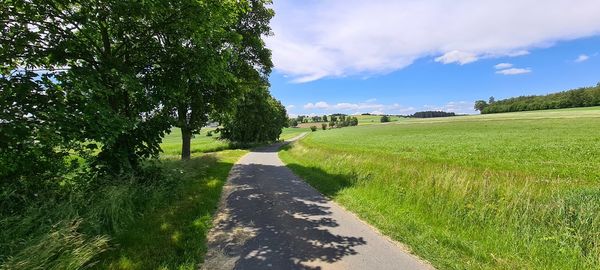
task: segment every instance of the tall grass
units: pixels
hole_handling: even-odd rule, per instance
[[[233,163],[247,151],[232,150],[211,154],[197,155],[187,162],[171,159],[163,159],[155,164],[150,164],[141,174],[115,179],[97,179],[82,187],[68,185],[50,200],[32,201],[19,212],[0,216],[0,269],[81,269],[92,268],[107,269],[193,269],[201,262],[205,249],[205,234],[217,205],[222,186]]]
[[[600,137],[593,132],[600,128],[600,111],[593,108],[584,112],[598,112],[590,117],[576,117],[579,110],[551,112],[552,118],[544,118],[537,114],[507,114],[497,118],[459,117],[454,120],[405,120],[399,124],[335,130],[313,134],[280,153],[287,165],[314,186],[393,238],[409,245],[413,251],[442,269],[600,269],[600,216],[599,155]]]

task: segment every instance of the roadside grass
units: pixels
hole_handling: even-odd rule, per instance
[[[24,209],[13,213],[3,213],[0,218],[0,269],[81,269],[86,268],[107,269],[195,269],[202,260],[206,249],[205,235],[211,223],[212,215],[216,209],[222,187],[234,162],[248,151],[242,150],[229,150],[208,154],[195,154],[190,161],[184,162],[169,158],[147,164],[142,175],[135,175],[113,179],[94,179],[93,174],[80,177],[91,177],[90,185],[76,186],[67,186],[55,196],[43,200],[28,202]]]
[[[180,179],[176,187],[165,196],[164,201],[152,208],[147,209],[140,217],[125,230],[115,235],[114,240],[116,248],[106,254],[96,269],[197,269],[207,249],[205,239],[212,222],[212,218],[220,197],[221,191],[232,165],[247,151],[241,150],[231,150],[197,156],[186,162],[173,159],[162,159],[165,169],[179,175]]]
[[[600,139],[600,107],[573,109],[431,119],[408,119],[391,124],[337,129],[326,132],[315,132],[281,151],[280,156],[289,167],[316,188],[392,238],[408,245],[414,252],[440,269],[600,269]]]

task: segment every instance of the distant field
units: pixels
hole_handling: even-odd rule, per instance
[[[290,168],[303,177],[312,185],[391,237],[406,244],[418,255],[432,262],[439,269],[600,269],[600,107],[428,119],[405,119],[391,124],[346,128],[315,132],[279,154]]]
[[[232,145],[228,141],[219,139],[219,134],[214,132],[215,128],[203,128],[200,134],[196,134],[191,141],[191,153],[199,153],[214,152],[232,148]],[[177,156],[181,155],[181,132],[179,128],[173,128],[170,134],[166,135],[161,144],[161,148],[163,151],[163,156]],[[280,136],[280,140],[284,140],[292,138],[306,131],[311,131],[307,128],[284,128]],[[207,136],[207,132],[213,131],[213,136]]]
[[[224,140],[219,140],[218,134],[214,134],[211,137],[207,136],[207,132],[211,131],[214,132],[214,128],[203,128],[200,134],[195,134],[191,141],[191,153],[198,153],[213,152],[231,148],[229,142]],[[173,128],[170,134],[166,135],[161,144],[161,148],[164,156],[177,156],[181,155],[181,132],[179,128]]]
[[[281,135],[280,136],[280,140],[287,140],[295,137],[299,135],[304,132],[308,132],[312,131],[308,128],[284,128]]]
[[[380,124],[381,122],[380,123],[381,116],[377,115],[355,115],[350,117],[356,117],[359,121],[359,126],[361,125],[365,125]],[[297,127],[304,128],[310,128],[310,126],[316,126],[320,129],[321,128],[321,124],[326,122],[310,122],[308,123],[300,123]],[[395,116],[390,116],[390,122],[395,122],[400,120],[404,120],[406,118],[403,118]],[[325,123],[328,124],[329,122]]]

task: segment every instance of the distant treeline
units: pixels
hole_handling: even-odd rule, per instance
[[[419,112],[415,112],[412,116],[411,114],[409,117],[416,118],[426,118],[445,117],[455,116],[457,115],[453,112],[435,111],[423,111]]]
[[[552,109],[568,108],[581,107],[600,106],[600,83],[594,87],[586,87],[545,95],[522,96],[496,101],[492,98],[487,102],[480,100],[475,102],[475,109],[480,111],[483,114],[522,111],[526,111]]]

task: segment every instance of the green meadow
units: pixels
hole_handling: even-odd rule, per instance
[[[599,269],[600,263],[600,107],[584,108],[429,119],[405,119],[388,124],[352,127],[314,132],[280,152],[280,156],[289,167],[316,188],[392,238],[407,245],[414,253],[427,260],[440,269]]]

